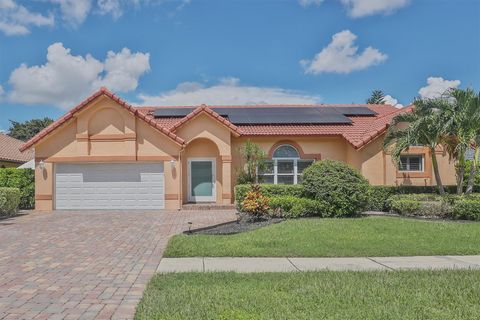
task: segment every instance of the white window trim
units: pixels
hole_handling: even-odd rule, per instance
[[[278,176],[293,176],[293,184],[298,184],[298,161],[310,161],[315,162],[315,159],[303,159],[299,157],[289,157],[273,158],[267,161],[273,161],[273,173],[265,173],[261,176],[273,176],[273,184],[278,184]],[[278,173],[278,161],[283,161],[293,161],[293,173]],[[273,151],[273,155],[277,149],[286,146],[293,148],[297,152],[298,156],[300,154],[297,149],[293,146],[288,144],[281,144]],[[258,169],[257,167],[256,181],[258,184]]]
[[[411,173],[420,172],[424,172],[425,168],[425,158],[423,154],[411,154],[407,155],[401,155],[400,158],[405,157],[408,159],[410,158],[415,157],[420,157],[421,159],[421,170],[409,170],[410,165],[410,161],[408,160],[407,161],[407,168],[406,170],[402,170],[399,165],[398,171],[401,172],[413,172]]]

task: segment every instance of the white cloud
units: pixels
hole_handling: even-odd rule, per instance
[[[73,26],[77,26],[83,23],[87,17],[90,12],[92,5],[92,0],[49,0],[51,3],[59,5],[63,20],[67,23]]]
[[[398,103],[398,100],[394,98],[390,95],[386,95],[384,98],[385,103],[389,105],[391,105],[397,108],[403,108],[404,106],[402,104]]]
[[[119,0],[98,0],[97,5],[98,5],[99,13],[103,15],[107,14],[111,14],[114,19],[117,19],[123,15],[123,6],[122,2],[126,2],[125,1]],[[137,3],[139,2],[137,1],[131,1]]]
[[[54,26],[54,18],[52,14],[44,15],[30,11],[25,7],[16,3],[14,0],[0,0],[0,31],[9,36],[18,35],[24,35],[30,33],[30,27],[35,27]]]
[[[68,109],[102,85],[108,86],[112,91],[126,92],[136,89],[140,77],[146,72],[150,70],[148,53],[131,53],[129,49],[125,48],[118,53],[108,52],[106,61],[100,61],[88,54],[84,57],[71,55],[70,49],[64,48],[63,43],[54,43],[48,47],[47,60],[46,64],[28,67],[25,63],[21,65],[12,72],[9,79],[12,89],[8,94],[8,98],[11,102],[29,104],[49,104]]]
[[[305,104],[320,103],[321,96],[309,95],[301,92],[274,87],[261,87],[241,85],[238,78],[225,78],[210,87],[197,82],[187,82],[181,83],[173,90],[167,91],[155,96],[143,94],[138,95],[142,105],[198,105],[202,104],[221,105],[265,104]]]
[[[311,5],[319,6],[325,1],[323,0],[298,0],[299,4],[303,7],[307,7]]]
[[[390,14],[398,9],[403,7],[409,4],[410,0],[340,0],[346,9],[350,17],[356,18],[378,14]]]
[[[353,45],[357,37],[357,36],[348,30],[345,30],[333,35],[331,42],[317,54],[315,56],[313,60],[301,60],[300,63],[305,69],[306,73],[318,74],[331,72],[332,73],[347,73],[364,69],[381,63],[386,60],[388,56],[375,48],[369,47],[365,48],[360,54],[358,51],[358,46]]]
[[[461,84],[460,80],[446,80],[441,77],[429,77],[427,80],[427,86],[420,88],[419,93],[422,98],[435,98],[439,97],[447,90],[451,88],[457,88]]]

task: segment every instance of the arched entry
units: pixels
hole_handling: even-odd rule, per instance
[[[185,149],[183,157],[183,202],[188,203],[213,202],[211,203],[221,202],[222,188],[222,174],[219,150],[216,144],[211,140],[204,138],[199,138],[190,142]]]

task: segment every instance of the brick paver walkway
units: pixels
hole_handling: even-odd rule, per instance
[[[20,217],[0,221],[0,319],[131,319],[148,281],[157,269],[163,252],[170,236],[188,228],[188,221],[193,222],[193,228],[225,222],[234,219],[234,211],[129,212],[97,211],[81,212],[35,213]]]

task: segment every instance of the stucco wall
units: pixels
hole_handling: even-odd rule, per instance
[[[38,143],[35,147],[37,164],[40,160],[45,160],[45,170],[36,167],[36,207],[40,210],[53,210],[53,203],[54,191],[53,180],[55,163],[69,162],[73,163],[104,162],[163,162],[165,179],[165,205],[167,209],[178,209],[181,203],[180,192],[179,193],[181,179],[178,158],[180,151],[180,146],[164,135],[134,116],[115,102],[107,98],[100,98],[85,110],[79,113],[76,118],[68,122]],[[174,161],[173,165],[169,162]]]

